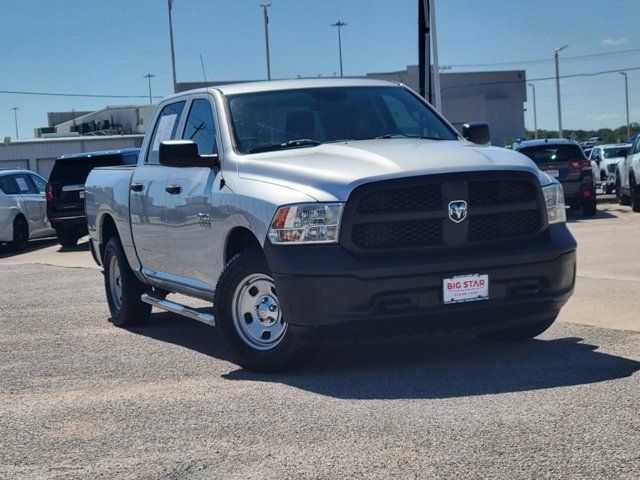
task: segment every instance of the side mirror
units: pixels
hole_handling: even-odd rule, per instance
[[[159,162],[161,165],[177,167],[203,167],[214,168],[219,167],[219,158],[217,154],[199,156],[197,144],[192,140],[168,140],[160,143],[159,152]]]
[[[491,141],[490,130],[488,125],[484,123],[476,122],[469,122],[464,124],[463,125],[462,136],[469,141],[481,145],[488,145]]]

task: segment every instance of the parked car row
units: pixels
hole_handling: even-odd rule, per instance
[[[63,247],[73,247],[80,238],[88,233],[84,203],[84,183],[91,170],[99,166],[131,165],[136,163],[139,149],[123,149],[119,150],[92,152],[64,156],[56,160],[48,182],[38,174],[29,170],[19,169],[0,169],[0,244],[7,244],[14,250],[25,249],[29,240],[48,237],[55,235]]]

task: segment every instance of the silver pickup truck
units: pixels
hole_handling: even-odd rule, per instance
[[[272,371],[288,367],[310,356],[314,344],[325,339],[461,330],[491,341],[517,341],[535,337],[550,327],[575,288],[576,243],[566,226],[562,186],[518,152],[490,146],[487,124],[465,124],[461,135],[412,90],[391,82],[353,79],[318,79],[232,84],[182,93],[161,101],[147,130],[137,166],[94,168],[86,182],[86,208],[93,255],[102,266],[112,323],[123,326],[148,319],[153,305],[218,327],[222,341],[238,365],[256,371]],[[212,308],[195,308],[192,302],[175,300],[174,292],[208,303]]]

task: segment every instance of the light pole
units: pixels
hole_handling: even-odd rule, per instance
[[[627,139],[630,138],[630,129],[629,108],[628,87],[628,76],[626,72],[620,72],[620,74],[624,76],[625,88],[625,93],[626,111]]]
[[[533,107],[534,119],[535,139],[538,139],[537,117],[536,94],[535,85],[530,83],[527,85],[532,88],[533,94]]]
[[[172,66],[173,82],[173,88],[175,94],[177,90],[177,83],[176,70],[175,57],[174,40],[173,35],[172,14],[172,10],[173,0],[168,0],[168,6],[169,28],[170,39],[171,55]]]
[[[20,138],[19,137],[18,131],[18,127],[17,112],[19,108],[17,107],[12,107],[12,109],[14,113],[14,119],[15,125],[16,139]]]
[[[152,98],[151,82],[151,78],[155,77],[155,75],[149,73],[145,75],[144,74],[143,78],[147,78],[148,80],[149,99],[149,103],[152,104],[153,103]]]
[[[331,24],[331,26],[336,27],[337,27],[338,31],[339,50],[340,70],[340,76],[343,77],[343,63],[342,56],[341,35],[341,28],[348,25],[340,20],[339,20],[335,23]]]
[[[268,25],[269,24],[268,9],[272,4],[268,1],[264,1],[259,4],[259,6],[263,7],[264,18],[265,38],[266,50],[267,72],[267,76],[268,80],[271,80],[270,54],[269,40]]]
[[[556,82],[557,98],[558,118],[559,128],[559,138],[563,138],[562,120],[561,111],[561,95],[560,90],[559,67],[559,52],[567,48],[569,45],[565,45],[556,49],[554,55],[555,61]]]

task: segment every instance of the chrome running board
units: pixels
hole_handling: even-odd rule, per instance
[[[202,313],[184,305],[164,299],[160,299],[146,293],[141,295],[141,301],[163,310],[171,312],[183,316],[196,320],[211,326],[215,326],[215,319],[212,314]]]

